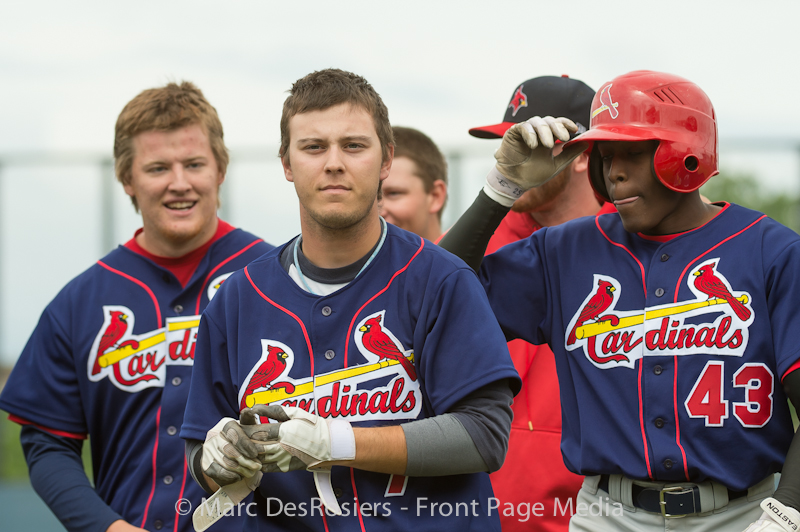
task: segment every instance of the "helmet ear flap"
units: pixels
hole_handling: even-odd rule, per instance
[[[593,143],[589,156],[588,167],[589,180],[596,193],[607,202],[611,201],[606,188],[603,175],[602,162],[602,158],[599,152],[597,143]]]

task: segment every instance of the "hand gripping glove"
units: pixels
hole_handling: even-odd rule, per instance
[[[223,486],[240,481],[245,478],[250,478],[261,471],[262,465],[258,460],[258,448],[245,433],[237,421],[231,418],[223,418],[211,429],[207,433],[206,439],[203,445],[202,466],[204,473],[219,485]]]
[[[336,515],[341,515],[341,510],[332,489],[330,477],[331,461],[355,460],[355,439],[352,427],[348,422],[340,419],[325,419],[299,408],[274,405],[257,405],[251,408],[243,410],[241,414],[242,426],[259,448],[259,458],[263,464],[262,472],[285,472],[298,469],[306,469],[314,473],[315,486],[325,506]],[[257,414],[263,420],[268,418],[279,422],[259,425],[251,425]]]
[[[564,142],[570,141],[570,131],[575,132],[578,128],[572,121],[566,118],[540,117],[536,116],[524,122],[516,124],[507,130],[503,137],[502,144],[495,154],[496,164],[487,177],[487,183],[484,189],[487,195],[499,203],[509,206],[527,190],[543,184],[558,174],[586,149],[586,143],[578,143],[564,149],[559,155],[553,156],[554,137]]]
[[[747,528],[744,532],[796,532],[800,531],[800,512],[792,507],[786,506],[777,500],[770,497],[761,502],[761,507],[764,511],[761,517]]]

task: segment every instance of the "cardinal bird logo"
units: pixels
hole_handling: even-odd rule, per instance
[[[101,369],[99,362],[100,357],[113,346],[116,349],[131,345],[134,349],[138,348],[138,341],[134,340],[130,340],[117,344],[124,336],[128,328],[128,315],[121,311],[110,311],[110,321],[100,340],[98,350],[93,364],[92,375],[96,375],[100,373]]]
[[[369,352],[378,356],[382,359],[397,360],[403,367],[412,381],[416,381],[417,377],[415,369],[413,365],[404,355],[394,342],[382,329],[380,324],[382,316],[378,315],[367,320],[358,330],[363,332],[362,339],[362,344]]]
[[[732,295],[726,286],[715,274],[714,268],[717,262],[712,262],[702,266],[693,274],[696,278],[693,285],[700,291],[708,296],[708,299],[714,299],[718,298],[723,299],[728,303],[734,312],[741,321],[746,321],[751,317],[751,312],[745,305]]]
[[[523,85],[520,85],[516,90],[510,102],[508,107],[512,108],[512,116],[516,115],[520,108],[527,107],[527,103],[528,99],[525,93],[522,91]]]
[[[595,320],[601,316],[610,306],[613,301],[613,292],[617,289],[608,281],[602,279],[598,281],[598,287],[595,293],[585,305],[568,337],[567,345],[572,345],[577,341],[576,332],[586,321]]]
[[[602,105],[592,112],[592,118],[606,110],[608,110],[612,119],[616,119],[618,117],[619,113],[617,109],[619,103],[613,101],[610,92],[612,84],[610,84],[601,89],[599,96],[599,100]]]
[[[250,378],[244,394],[242,395],[241,408],[246,406],[246,398],[259,388],[270,389],[284,388],[290,394],[294,392],[295,387],[292,383],[286,382],[272,382],[276,379],[286,370],[288,355],[283,348],[272,345],[266,345],[267,356],[265,361],[259,365],[252,374]]]

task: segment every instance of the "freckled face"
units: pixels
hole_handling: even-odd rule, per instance
[[[155,254],[170,255],[170,249],[198,247],[214,235],[217,222],[216,214],[219,188],[224,179],[218,168],[208,137],[200,125],[195,124],[169,131],[150,131],[138,134],[133,140],[134,154],[130,182],[123,187],[127,194],[136,198],[143,220],[145,242]]]

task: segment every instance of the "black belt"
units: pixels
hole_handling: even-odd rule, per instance
[[[633,484],[631,488],[631,499],[635,507],[650,512],[660,514],[666,517],[684,516],[703,512],[701,509],[699,488],[695,486],[670,486],[660,489],[646,487]],[[601,475],[598,488],[609,493],[609,475]],[[734,491],[728,490],[728,500],[733,500],[747,495],[748,491]]]

